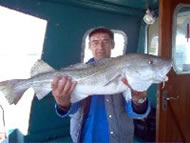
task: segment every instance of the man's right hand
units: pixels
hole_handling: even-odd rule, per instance
[[[71,94],[76,86],[77,82],[75,81],[71,81],[73,80],[69,77],[63,77],[57,76],[53,81],[51,85],[52,87],[52,95],[53,95],[55,99],[57,104],[61,106],[66,108],[70,106],[71,102],[70,103]]]

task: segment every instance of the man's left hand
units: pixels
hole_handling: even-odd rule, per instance
[[[146,92],[147,91],[139,92],[137,91],[132,88],[129,84],[127,79],[126,78],[122,78],[122,82],[131,89],[132,96],[132,100],[136,105],[140,104],[139,101],[141,99],[145,99],[147,97]]]

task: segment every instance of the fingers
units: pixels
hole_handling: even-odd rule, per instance
[[[123,78],[121,79],[124,84],[130,87],[127,79],[125,78]]]
[[[71,93],[75,86],[73,86],[77,83],[73,81],[72,80],[70,77],[59,77],[59,76],[55,78],[52,83],[52,91],[56,94],[53,94],[58,96],[61,95],[66,95],[71,94]]]
[[[64,77],[60,79],[58,83],[57,89],[55,90],[59,93],[57,94],[64,95],[68,95],[68,91],[71,85],[71,80],[69,78],[65,77]]]
[[[52,94],[54,97],[57,103],[64,106],[65,104],[66,106],[71,104],[70,103],[71,94],[73,91],[76,85],[76,81],[71,81],[73,80],[69,77],[62,77],[59,76],[55,77],[55,78],[52,83]]]
[[[61,77],[58,76],[56,77],[55,78],[52,83],[53,84],[51,84],[53,92],[58,86],[58,83],[61,78]]]
[[[70,88],[68,92],[68,95],[69,93],[70,95],[76,86],[77,82],[75,81],[73,81]]]
[[[135,92],[135,90],[133,90],[133,89],[129,84],[127,78],[124,77],[121,79],[123,83],[127,86],[133,91]]]
[[[74,88],[73,85],[74,87],[75,82],[73,82],[71,78],[67,77],[62,80],[59,81],[61,82],[58,87],[61,87],[59,89],[61,93],[62,91],[62,94],[69,95],[70,95]]]

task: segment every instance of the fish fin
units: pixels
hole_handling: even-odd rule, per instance
[[[40,59],[36,61],[31,69],[31,76],[34,76],[40,73],[42,73],[51,71],[55,71],[56,70],[42,60]]]
[[[35,94],[39,100],[40,100],[46,96],[49,92],[51,92],[52,89],[47,87],[48,88],[42,87],[33,87]],[[43,84],[43,86],[44,86],[44,85]]]
[[[108,81],[104,86],[104,87],[109,85],[110,84],[114,82],[117,82],[118,80],[121,76],[121,74],[118,74],[116,75],[112,78],[110,78],[112,79]]]
[[[81,69],[85,69],[90,67],[93,65],[83,63],[79,63],[77,64],[71,65],[67,67],[63,68],[61,68],[61,71],[72,70]]]
[[[10,105],[13,104],[17,104],[20,99],[24,93],[28,88],[26,87],[27,88],[23,88],[25,87],[19,88],[19,85],[20,87],[19,82],[24,81],[21,79],[12,79],[14,80],[9,80],[0,82],[0,90],[2,91]]]
[[[141,92],[146,91],[151,85],[153,83],[152,80],[142,80],[132,77],[126,75],[128,82],[132,89],[137,90],[135,91]]]

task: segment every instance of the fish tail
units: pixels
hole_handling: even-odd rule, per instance
[[[9,103],[10,104],[17,104],[20,99],[24,93],[28,88],[20,88],[21,86],[20,87],[20,82],[24,80],[22,79],[14,79],[12,80],[8,80],[0,82],[0,89],[3,93],[5,96],[5,97]]]

